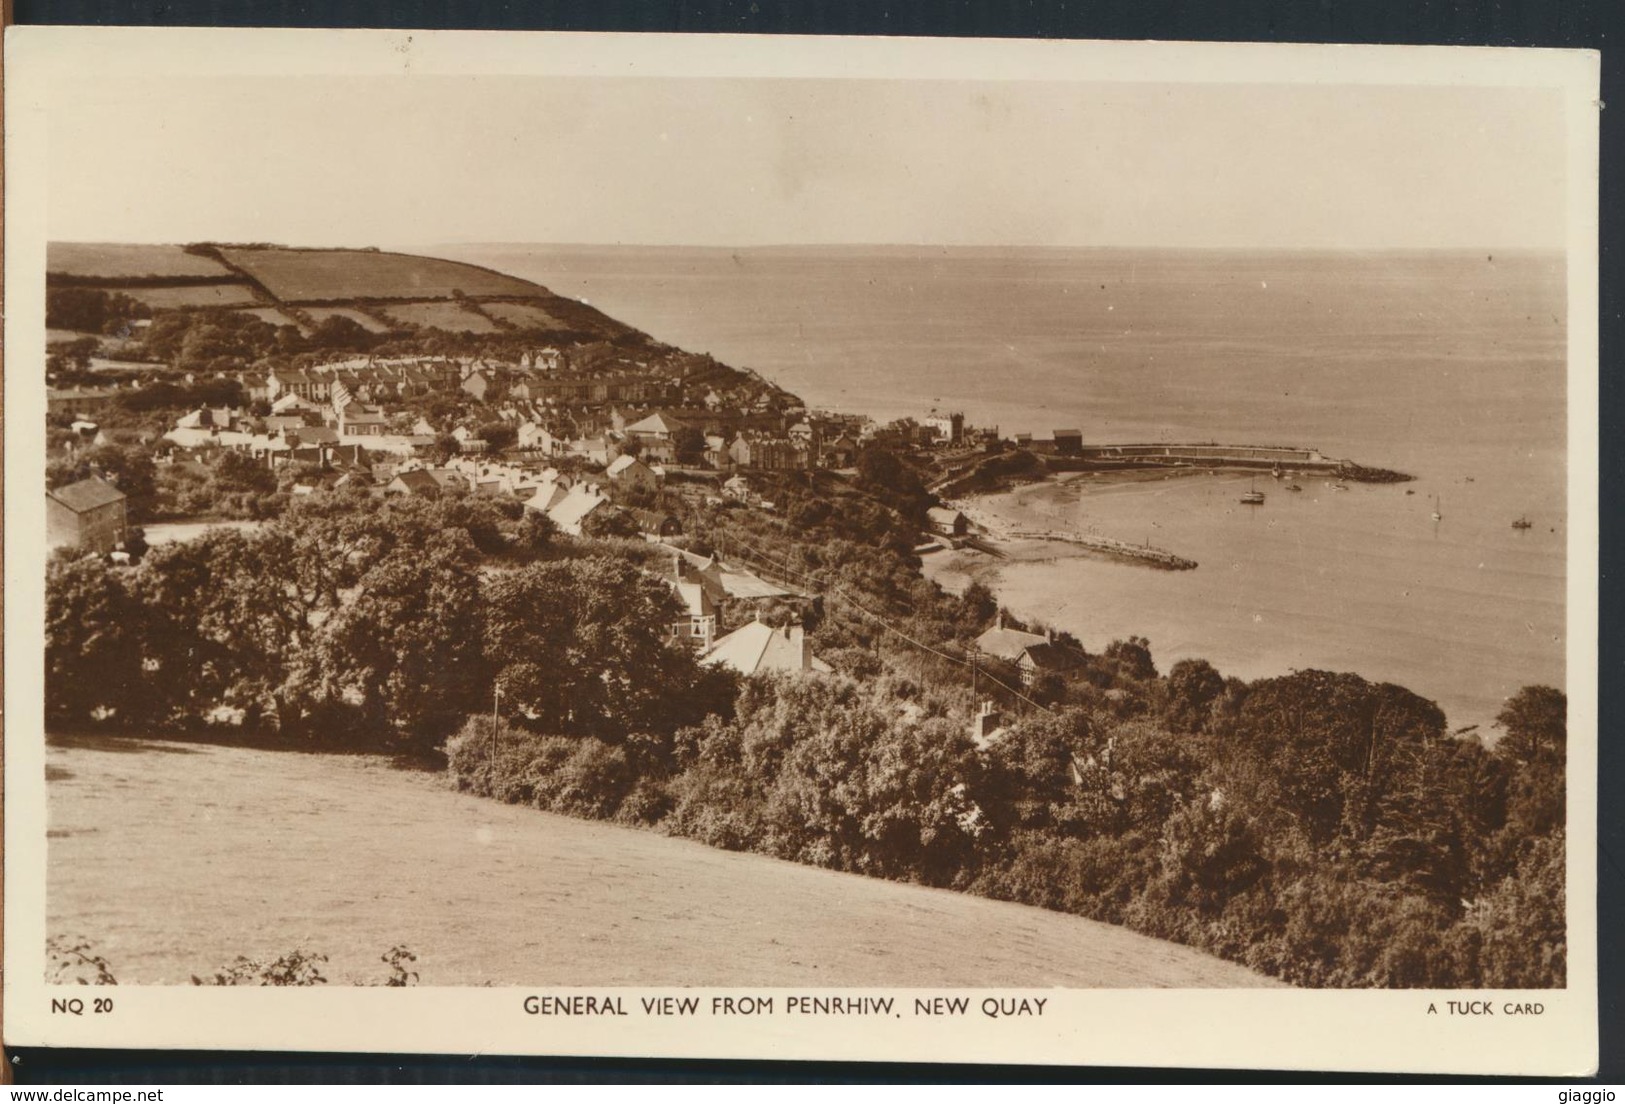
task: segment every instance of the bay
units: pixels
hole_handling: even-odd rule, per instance
[[[1196,572],[1168,573],[1074,557],[1004,566],[996,587],[1010,607],[1074,632],[1091,649],[1131,633],[1149,637],[1160,667],[1196,655],[1239,677],[1255,678],[1315,665],[1399,683],[1441,703],[1454,725],[1489,725],[1504,698],[1529,683],[1563,684],[1566,392],[1564,258],[1549,253],[1397,252],[1371,253],[859,247],[725,249],[510,245],[449,247],[438,252],[536,280],[676,345],[759,371],[815,406],[892,417],[952,409],[1007,433],[1077,428],[1092,442],[1181,441],[1298,445],[1415,475],[1415,483],[1334,490],[1315,479],[1294,495],[1268,481],[1263,508],[1239,505],[1246,479],[1206,476],[1120,485],[1033,488],[1019,508],[1123,539],[1149,541],[1199,561]]]

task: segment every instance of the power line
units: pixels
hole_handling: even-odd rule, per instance
[[[873,612],[834,584],[821,581],[809,572],[798,571],[786,563],[782,565],[772,557],[734,538],[732,543],[757,559],[765,562],[784,578],[799,579],[804,583],[810,583],[824,593],[835,595],[888,631],[914,646],[948,661],[970,669],[975,675],[985,678],[1008,693],[1036,708],[1052,713],[1051,709],[1003,682],[973,662],[953,655],[914,638],[894,625],[882,615]]]

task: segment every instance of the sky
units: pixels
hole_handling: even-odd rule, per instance
[[[1564,103],[1556,90],[1509,88],[944,80],[412,76],[112,77],[56,85],[48,113],[49,237],[85,241],[249,241],[400,248],[459,242],[539,242],[665,245],[886,244],[1308,248],[1561,248],[1566,240]]]

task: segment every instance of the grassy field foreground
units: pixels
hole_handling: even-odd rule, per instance
[[[437,775],[396,769],[385,759],[116,738],[52,737],[49,749],[49,933],[88,939],[121,983],[182,984],[239,956],[274,957],[297,947],[327,954],[330,983],[383,978],[382,954],[397,943],[411,947],[425,985],[515,984],[573,986],[1233,987],[1274,984],[1243,967],[1115,927],[1043,910],[725,852],[648,832],[504,806],[450,791]]]

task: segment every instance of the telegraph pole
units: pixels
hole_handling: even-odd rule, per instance
[[[496,796],[495,791],[495,772],[498,749],[498,739],[500,688],[500,683],[493,683],[493,711],[491,735],[490,766],[490,783],[492,791],[492,796]]]

